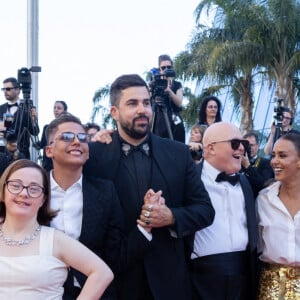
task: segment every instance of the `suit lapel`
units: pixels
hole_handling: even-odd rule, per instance
[[[257,246],[258,234],[257,227],[255,209],[255,199],[250,185],[247,179],[244,175],[240,174],[240,181],[242,189],[244,194],[246,210],[247,222],[249,241],[250,252],[251,251],[253,251],[256,247]]]

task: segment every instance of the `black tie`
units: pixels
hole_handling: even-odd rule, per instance
[[[239,178],[239,174],[229,175],[224,172],[220,172],[222,173],[219,173],[215,180],[217,182],[226,181],[233,185],[234,185],[238,182],[240,177]]]
[[[16,102],[17,103],[9,104],[8,105],[9,109],[10,108],[14,106],[18,107],[18,103]]]

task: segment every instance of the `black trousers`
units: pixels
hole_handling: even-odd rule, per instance
[[[210,255],[194,259],[190,261],[190,270],[193,294],[193,300],[253,300],[251,298],[250,269],[248,265],[248,256],[246,252],[243,251],[239,252],[234,252]]]

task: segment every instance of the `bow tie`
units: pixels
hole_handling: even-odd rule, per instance
[[[17,103],[9,104],[8,105],[9,108],[16,106],[14,107],[18,107],[18,103],[16,102]]]
[[[239,182],[240,177],[239,174],[231,175],[226,174],[225,172],[221,172],[221,174],[220,172],[215,180],[217,182],[226,181],[233,185],[234,185],[238,182]]]
[[[121,143],[123,153],[127,156],[134,151],[140,151],[146,155],[149,156],[149,152],[150,148],[148,142],[143,143],[137,146],[134,146],[123,142],[122,145]]]

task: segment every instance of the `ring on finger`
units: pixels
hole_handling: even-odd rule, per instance
[[[153,209],[153,205],[148,205],[147,211],[148,210],[150,213]]]
[[[148,218],[150,217],[150,212],[148,211],[147,210],[144,214],[145,217]]]

